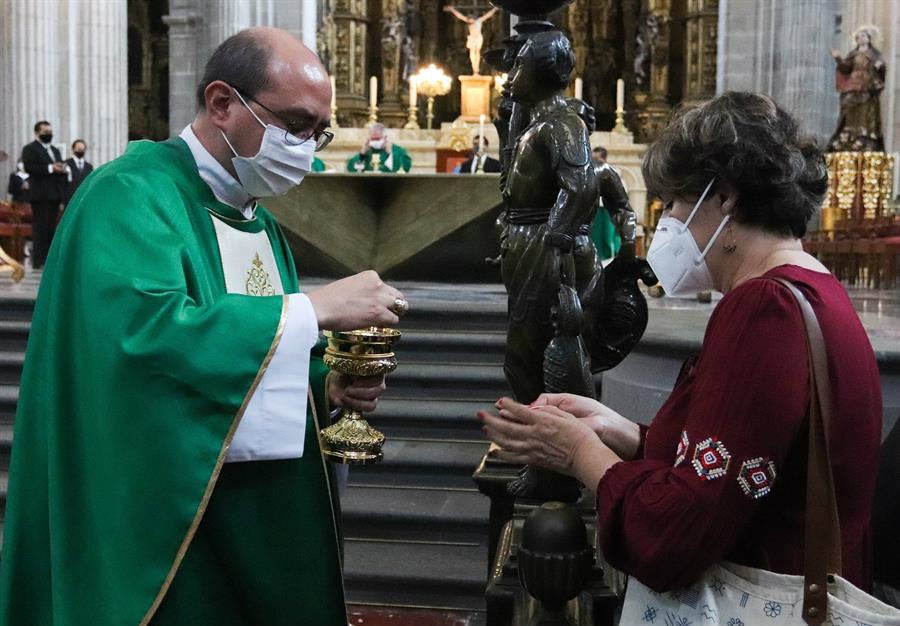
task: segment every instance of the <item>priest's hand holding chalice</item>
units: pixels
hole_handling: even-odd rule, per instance
[[[397,368],[392,346],[400,339],[400,332],[391,328],[410,307],[402,293],[383,283],[375,272],[365,272],[309,293],[328,343],[324,357],[325,364],[332,370],[328,391],[332,405],[343,408],[337,421],[320,432],[321,451],[329,461],[347,464],[365,464],[381,461],[384,435],[370,426],[362,414],[373,410],[385,388],[383,376]],[[362,289],[340,289],[344,281],[361,282]],[[351,298],[342,297],[349,293]]]

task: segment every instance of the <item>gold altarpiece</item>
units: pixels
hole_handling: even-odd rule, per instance
[[[697,102],[714,96],[716,83],[716,54],[719,0],[575,0],[553,17],[572,40],[578,64],[575,74],[584,80],[584,98],[597,108],[599,129],[613,128],[616,78],[625,79],[627,126],[641,143],[652,139],[665,123],[672,109],[683,102]],[[378,76],[379,119],[391,127],[402,127],[407,120],[408,76],[424,64],[435,62],[454,77],[471,73],[466,46],[467,26],[441,9],[448,2],[467,14],[482,14],[492,6],[486,0],[324,0],[318,39],[319,52],[336,78],[339,119],[341,126],[363,126],[368,118],[368,77]],[[484,51],[499,47],[510,28],[508,16],[502,13],[484,23]],[[437,122],[451,122],[460,115],[460,82],[454,81],[453,91],[436,103]],[[420,111],[420,124],[424,125],[424,111]],[[491,74],[485,63],[480,71]]]

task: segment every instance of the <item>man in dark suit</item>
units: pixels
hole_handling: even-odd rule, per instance
[[[34,125],[36,140],[22,148],[21,160],[29,177],[33,218],[33,242],[32,267],[36,269],[43,267],[54,234],[61,203],[65,200],[68,179],[67,168],[58,149],[52,146],[52,125],[46,121],[40,121]]]
[[[86,141],[77,138],[72,145],[72,154],[74,155],[65,161],[69,168],[70,178],[66,194],[65,205],[72,198],[83,180],[93,171],[93,165],[85,160],[86,148]]]
[[[487,138],[483,138],[476,136],[473,141],[472,156],[461,164],[459,166],[457,173],[464,174],[470,174],[482,172],[489,173],[498,173],[502,170],[500,162],[487,154],[487,150],[488,142]]]

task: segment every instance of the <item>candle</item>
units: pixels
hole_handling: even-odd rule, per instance
[[[618,111],[624,110],[624,79],[618,79],[616,83],[616,106]]]
[[[482,113],[479,118],[479,154],[483,153],[484,149],[484,144],[485,136],[484,138],[485,128],[485,122],[486,116]]]
[[[377,79],[374,75],[370,77],[369,92],[370,90],[370,108],[377,108]]]
[[[332,91],[331,102],[331,108],[336,110],[336,81],[335,76],[331,75],[330,78],[331,87]]]
[[[414,76],[410,76],[409,81],[409,107],[415,107],[417,103],[417,93],[416,80]]]
[[[580,78],[576,78],[575,81],[574,91],[575,89],[574,95],[576,99],[582,99],[583,95],[583,80]]]

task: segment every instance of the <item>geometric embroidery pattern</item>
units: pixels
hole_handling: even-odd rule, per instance
[[[774,463],[762,457],[758,457],[743,462],[737,477],[738,482],[744,494],[754,499],[758,499],[770,493],[776,478],[776,469]]]
[[[676,451],[676,457],[674,463],[674,467],[677,467],[685,461],[688,452],[689,444],[689,439],[686,431],[682,431],[681,437]]]
[[[725,476],[728,468],[731,456],[723,444],[714,437],[710,437],[702,441],[696,445],[692,463],[693,466],[699,476],[707,480],[711,480]]]
[[[657,609],[654,607],[648,605],[646,609],[643,614],[642,619],[645,622],[654,623],[657,616]]]

